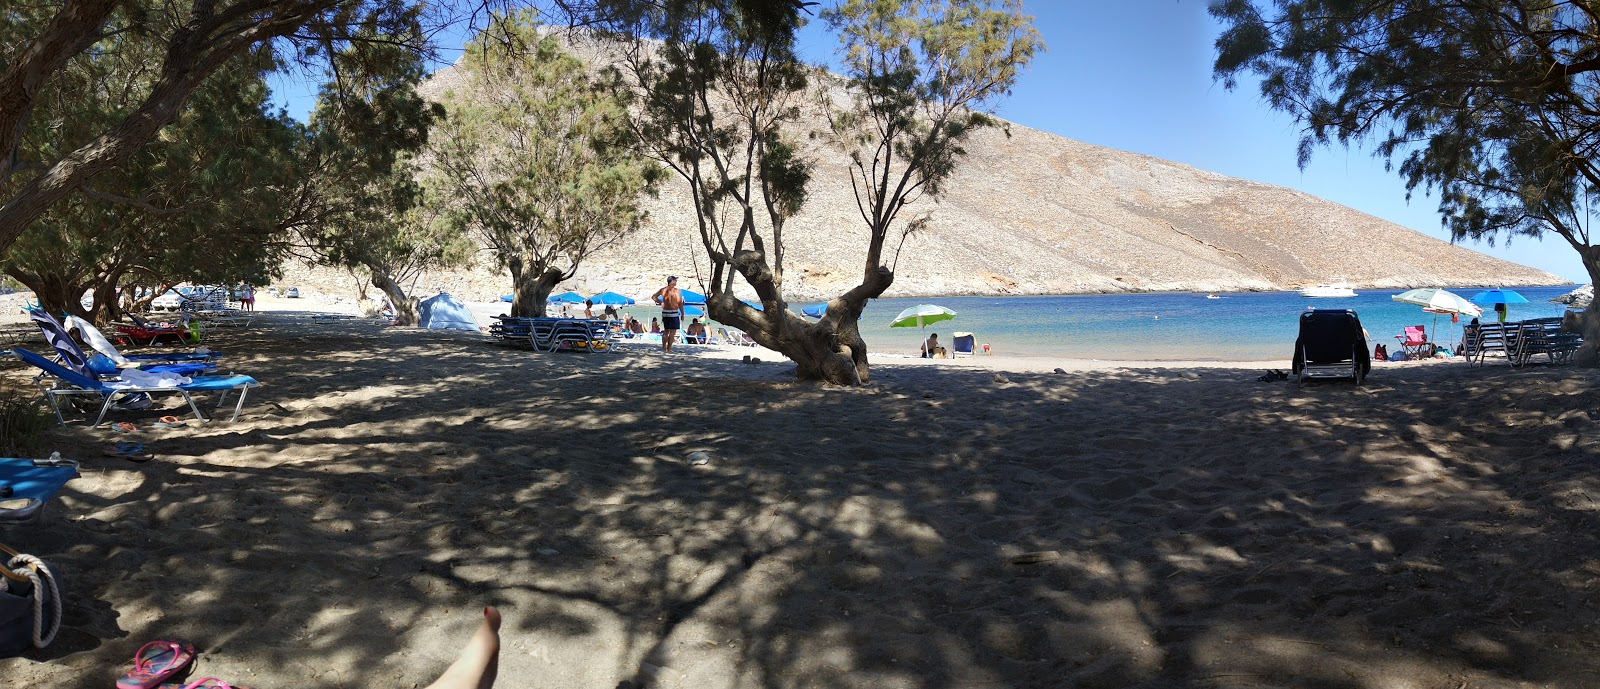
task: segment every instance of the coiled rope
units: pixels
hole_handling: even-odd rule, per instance
[[[20,553],[0,544],[0,550],[13,556],[5,566],[0,567],[0,592],[10,592],[12,581],[31,584],[34,609],[32,640],[36,647],[45,648],[53,642],[60,628],[62,613],[61,597],[55,577],[42,560],[34,556]],[[43,628],[45,588],[48,584],[53,614],[51,628],[46,635]]]

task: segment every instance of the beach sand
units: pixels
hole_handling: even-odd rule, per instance
[[[1288,363],[1115,366],[1107,362],[879,359],[871,386],[853,390],[794,382],[788,363],[741,364],[745,349],[676,357],[636,348],[603,355],[541,355],[499,347],[479,335],[384,327],[371,321],[317,322],[280,310],[249,329],[214,333],[229,369],[261,379],[242,420],[158,430],[155,411],[129,416],[158,459],[142,465],[102,456],[99,448],[127,437],[76,420],[50,434],[51,445],[84,467],[39,524],[0,531],[3,542],[58,563],[69,583],[66,624],[54,647],[0,663],[0,687],[107,687],[146,640],[183,637],[202,649],[197,673],[256,688],[423,687],[441,672],[491,604],[505,613],[499,687],[1348,687],[1595,687],[1600,676],[1595,599],[1600,568],[1600,395],[1596,371],[1432,363],[1377,366],[1367,384],[1256,382],[1259,369]],[[26,395],[29,371],[8,363],[4,385]]]

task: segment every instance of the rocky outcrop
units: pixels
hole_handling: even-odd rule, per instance
[[[1575,308],[1586,309],[1593,303],[1594,295],[1594,284],[1582,286],[1572,292],[1555,299],[1553,301],[1571,306]]]
[[[929,213],[928,228],[908,240],[895,265],[896,281],[886,296],[1044,294],[1156,291],[1235,291],[1286,290],[1343,278],[1356,288],[1564,284],[1559,276],[1501,260],[1291,189],[1224,176],[1166,160],[1087,144],[1012,123],[1006,131],[991,129],[978,133],[943,199],[922,199],[906,213]],[[785,291],[795,301],[828,298],[858,282],[866,238],[848,181],[844,154],[819,137],[806,139],[805,152],[816,165],[806,206],[788,225]],[[658,198],[646,202],[651,216],[644,229],[594,256],[568,287],[587,293],[610,289],[629,294],[649,294],[668,273],[682,276],[691,287],[705,268],[690,201],[677,179],[669,179]],[[508,291],[509,279],[487,268],[469,272],[428,276],[419,287],[440,287],[467,298],[486,298]],[[436,98],[460,78],[447,68],[425,85],[424,94]],[[824,120],[815,112],[811,125],[819,131]]]

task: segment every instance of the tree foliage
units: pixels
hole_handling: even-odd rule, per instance
[[[468,83],[446,95],[447,116],[434,133],[425,185],[443,221],[478,233],[512,277],[515,293],[512,316],[543,316],[546,298],[556,284],[573,276],[585,257],[637,229],[645,218],[639,203],[659,175],[657,168],[638,158],[629,146],[626,106],[613,85],[600,80],[580,59],[563,50],[555,34],[541,29],[524,13],[493,22],[470,43],[460,66]]]
[[[297,125],[271,107],[263,75],[271,64],[259,55],[245,54],[225,65],[190,99],[176,121],[157,140],[139,149],[126,165],[104,173],[33,222],[5,258],[5,271],[35,291],[46,308],[102,317],[116,316],[118,287],[144,286],[148,294],[176,281],[214,282],[259,281],[274,270],[284,254],[269,222],[282,204],[272,189],[293,179],[292,149]],[[75,87],[52,90],[35,105],[45,115],[25,139],[27,155],[43,158],[78,133],[122,116],[130,105],[126,97],[149,75],[145,61],[152,42],[130,34],[94,64],[73,63],[65,72]],[[95,297],[87,312],[80,308],[78,299],[88,289]],[[64,126],[42,126],[47,120]]]
[[[642,105],[636,124],[644,149],[676,173],[694,197],[701,240],[711,266],[708,305],[713,318],[747,330],[758,342],[795,360],[800,378],[859,385],[869,379],[866,348],[855,322],[868,300],[881,295],[894,281],[882,249],[903,206],[922,193],[937,194],[955,167],[971,129],[991,121],[978,110],[1003,93],[1037,48],[1037,38],[1013,2],[997,10],[989,2],[847,2],[827,15],[844,36],[854,97],[836,116],[838,139],[853,156],[855,185],[870,240],[861,283],[831,302],[827,318],[811,324],[787,310],[783,291],[786,223],[802,208],[811,179],[810,162],[800,155],[803,109],[819,107],[821,97],[813,82],[831,79],[803,65],[794,52],[795,33],[807,19],[811,3],[703,0],[660,3],[601,3],[613,12],[592,15],[614,35],[634,41],[623,64]],[[736,275],[754,290],[764,307],[759,312],[733,296]]]
[[[313,250],[314,259],[366,273],[369,283],[383,291],[394,308],[397,325],[416,325],[418,299],[403,286],[427,269],[460,266],[471,261],[471,245],[460,233],[437,222],[437,214],[418,207],[422,191],[416,180],[415,156],[426,145],[429,130],[443,114],[443,108],[425,101],[415,90],[423,75],[423,65],[415,53],[402,47],[406,42],[362,41],[371,54],[364,69],[339,75],[342,83],[325,85],[297,153],[301,176],[284,194],[293,200],[279,226]]]
[[[956,170],[973,132],[999,123],[988,113],[1044,45],[1018,0],[952,2],[945,0],[846,0],[823,15],[841,40],[841,59],[848,82],[847,100],[828,110],[835,142],[850,155],[850,183],[869,238],[863,278],[860,285],[831,302],[820,326],[852,334],[867,300],[881,295],[893,282],[893,267],[906,239],[929,221],[927,213],[911,218],[900,218],[906,207],[924,196],[937,199]],[[896,238],[892,257],[885,257],[886,241]]]
[[[64,3],[7,8],[7,22],[0,26],[0,199],[0,255],[4,255],[32,221],[100,175],[124,165],[182,114],[185,102],[216,72],[232,60],[251,52],[283,60],[326,63],[338,70],[342,59],[364,60],[366,53],[359,45],[362,36],[413,37],[422,6],[400,0],[155,0],[76,0]],[[93,73],[96,64],[125,45],[118,37],[139,36],[155,46],[141,76],[117,89],[130,105],[113,119],[75,122],[53,146],[28,143],[27,137],[49,121],[46,106],[53,90],[72,89],[75,74]]]
[[[1591,209],[1600,209],[1600,169],[1595,152],[1600,143],[1600,111],[1595,100],[1600,76],[1600,22],[1588,3],[1467,0],[1416,2],[1325,0],[1281,1],[1269,7],[1246,0],[1228,0],[1211,9],[1227,28],[1217,42],[1216,76],[1232,89],[1241,73],[1260,76],[1262,94],[1272,107],[1294,115],[1305,127],[1299,151],[1302,166],[1320,145],[1373,143],[1377,155],[1396,163],[1409,188],[1438,192],[1442,221],[1455,238],[1494,239],[1553,231],[1579,252],[1592,277],[1600,279],[1600,250],[1590,232]]]
[[[1294,115],[1305,127],[1300,147],[1302,166],[1319,145],[1375,142],[1376,153],[1397,166],[1408,187],[1438,192],[1441,219],[1454,238],[1488,239],[1554,232],[1579,253],[1592,280],[1600,280],[1600,249],[1589,227],[1600,209],[1600,102],[1600,16],[1590,3],[1463,0],[1414,2],[1329,0],[1280,0],[1269,7],[1247,0],[1227,0],[1211,7],[1226,28],[1217,42],[1216,76],[1232,89],[1241,73],[1260,76],[1262,93],[1271,106]],[[1596,352],[1592,344],[1579,357],[1593,363]],[[1600,335],[1600,319],[1590,318],[1594,334]]]

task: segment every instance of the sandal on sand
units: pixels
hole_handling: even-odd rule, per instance
[[[155,457],[142,443],[127,441],[122,441],[106,448],[103,452],[106,456],[116,457],[135,462],[147,462]]]
[[[117,689],[151,689],[165,680],[173,677],[188,668],[196,655],[194,647],[186,642],[165,640],[151,641],[141,647],[135,655],[134,669],[117,680],[116,685]]]
[[[231,685],[219,679],[207,677],[187,684],[163,684],[155,689],[248,689],[250,688],[237,685]]]
[[[154,423],[159,426],[166,428],[175,428],[188,426],[186,422],[180,418],[175,416],[163,416]]]
[[[134,433],[138,431],[137,426],[129,422],[117,422],[111,426],[114,431],[124,433]]]

